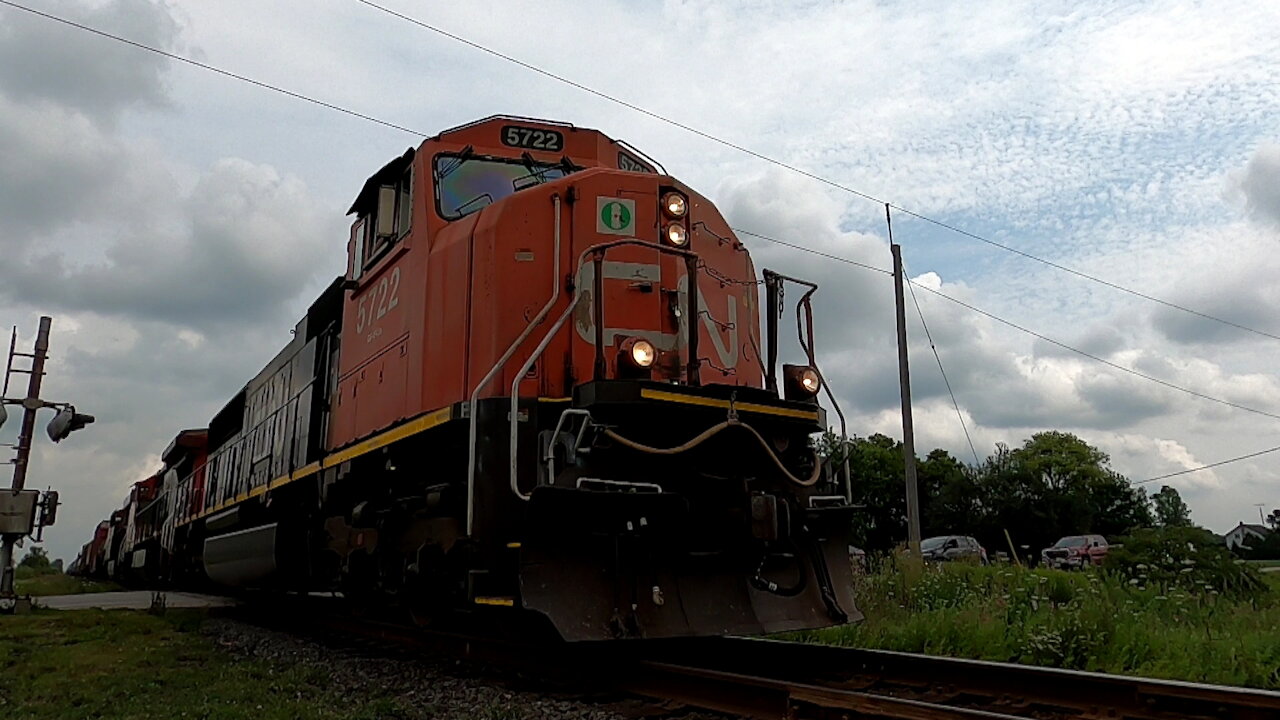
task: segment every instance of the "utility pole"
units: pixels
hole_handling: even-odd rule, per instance
[[[900,246],[892,242],[892,234],[890,225],[890,240],[893,259],[900,383],[903,431],[903,449],[905,472],[908,525],[908,543],[913,558],[921,558],[921,532],[915,456],[905,312],[904,279]],[[886,204],[886,219],[889,220],[889,208]]]
[[[1263,510],[1265,503],[1256,503],[1254,504],[1258,509],[1260,519],[1260,523],[1264,526],[1266,525],[1265,518]]]
[[[49,437],[56,442],[95,419],[91,416],[77,413],[70,404],[44,401],[40,398],[52,319],[42,315],[32,353],[20,353],[15,351],[16,333],[11,344],[3,388],[7,391],[10,373],[25,373],[29,375],[27,393],[23,399],[11,399],[0,396],[0,425],[7,419],[6,405],[22,406],[23,414],[16,449],[11,488],[0,491],[0,604],[16,600],[14,589],[14,548],[18,540],[33,533],[35,529],[53,524],[59,495],[53,491],[42,493],[35,490],[25,490],[37,413],[41,408],[55,408],[59,411],[49,426]],[[12,367],[15,356],[31,358],[31,367],[25,370]]]

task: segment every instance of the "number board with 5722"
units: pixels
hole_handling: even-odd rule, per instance
[[[562,134],[558,131],[510,125],[502,127],[501,134],[502,143],[507,146],[554,152],[562,151],[564,147],[564,139]]]

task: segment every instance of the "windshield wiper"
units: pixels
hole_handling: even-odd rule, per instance
[[[456,207],[453,212],[460,217],[467,214],[464,209],[484,199],[488,199],[488,204],[492,205],[494,201],[492,196],[488,193],[481,193],[465,203]]]
[[[437,181],[443,179],[454,172],[470,159],[474,152],[473,146],[467,145],[456,158],[453,158],[453,162],[444,168],[437,169],[435,177]]]
[[[528,152],[523,152],[522,159],[524,166],[531,171],[529,174],[513,179],[512,184],[513,190],[518,191],[531,186],[548,182],[546,175],[553,171],[559,170],[563,176],[573,173],[575,169],[566,156],[562,159],[561,163],[554,165],[545,165],[537,163]]]

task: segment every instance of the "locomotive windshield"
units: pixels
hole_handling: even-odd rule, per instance
[[[524,188],[562,178],[574,169],[566,164],[535,163],[531,158],[519,159],[484,158],[465,154],[459,155],[440,155],[435,158],[434,171],[438,210],[445,220],[455,220],[500,200]]]

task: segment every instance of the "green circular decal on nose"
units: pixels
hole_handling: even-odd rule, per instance
[[[622,230],[630,226],[632,221],[631,212],[629,208],[621,202],[613,201],[604,204],[601,209],[600,218],[601,223],[606,227],[613,230]]]

